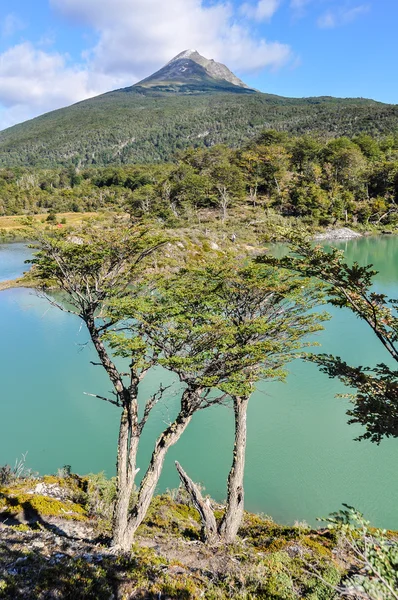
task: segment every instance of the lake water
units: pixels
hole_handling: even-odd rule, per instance
[[[338,510],[343,502],[356,506],[377,526],[398,529],[398,479],[397,472],[398,440],[385,440],[378,446],[365,442],[352,441],[362,429],[346,425],[346,400],[334,398],[335,394],[344,390],[342,385],[319,372],[315,366],[296,361],[291,367],[288,382],[263,384],[249,405],[246,483],[246,509],[270,514],[278,522],[293,523],[296,519],[315,523],[316,516],[327,516],[331,511]],[[51,307],[30,290],[15,289],[0,292],[0,355],[1,377],[0,416],[0,464],[12,463],[27,450],[27,466],[41,473],[50,473],[67,463],[78,473],[105,471],[109,476],[114,474],[118,419],[118,409],[88,396],[84,392],[105,393],[110,387],[100,368],[89,365],[95,357],[80,321]],[[158,490],[177,487],[178,479],[173,462],[178,459],[193,479],[203,484],[211,496],[221,501],[225,498],[225,483],[231,459],[233,416],[229,409],[219,407],[198,413],[180,441],[169,453]],[[336,354],[353,364],[372,364],[389,359],[376,339],[361,322],[345,310],[332,309],[333,318],[316,338],[325,352]],[[394,297],[398,297],[398,236],[359,239],[343,244],[348,260],[374,264],[380,273],[377,277],[377,288]],[[176,397],[172,395],[168,401],[155,410],[144,437],[138,463],[144,469],[155,436],[173,416]],[[18,276],[23,270],[27,250],[21,244],[0,247],[0,280]],[[148,376],[144,393],[161,381],[166,384],[167,376],[159,371]]]
[[[24,263],[25,259],[29,258],[30,254],[30,251],[25,244],[19,243],[12,243],[14,244],[0,245],[0,282],[15,278],[21,275],[22,272],[27,268]]]

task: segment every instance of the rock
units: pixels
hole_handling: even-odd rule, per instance
[[[78,245],[82,245],[84,244],[84,240],[80,237],[73,235],[71,235],[67,237],[67,241]]]
[[[291,558],[293,558],[297,556],[301,556],[303,553],[303,549],[300,545],[294,544],[289,546],[288,546],[286,550],[288,554]]]
[[[94,559],[93,555],[92,554],[84,553],[81,557],[89,563],[92,563]]]
[[[342,227],[344,228],[331,229],[327,229],[324,233],[317,234],[312,238],[317,241],[326,240],[347,240],[354,239],[362,237],[362,235],[348,228]]]
[[[28,493],[40,495],[50,497],[59,500],[63,500],[68,499],[70,492],[62,487],[55,483],[51,484],[47,484],[43,482],[37,484],[34,489],[29,491]]]
[[[66,555],[62,553],[56,553],[51,557],[50,561],[49,561],[51,565],[58,564],[68,557]]]
[[[209,244],[211,249],[214,250],[219,250],[219,246],[218,244],[214,242],[210,242],[210,244]]]
[[[15,560],[15,565],[16,565],[26,562],[28,558],[26,555],[25,557],[21,557],[17,558],[16,562]]]
[[[164,567],[167,569],[168,573],[175,575],[182,575],[187,573],[187,569],[179,565],[173,565],[168,567],[165,565]]]

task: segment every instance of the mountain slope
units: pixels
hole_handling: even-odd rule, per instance
[[[79,165],[137,162],[157,162],[171,159],[177,150],[192,146],[209,146],[219,143],[237,146],[256,135],[264,128],[274,128],[300,134],[312,132],[334,136],[343,134],[350,135],[363,131],[376,135],[389,133],[398,129],[398,107],[361,99],[337,99],[328,97],[293,99],[260,93],[246,88],[243,83],[232,83],[234,76],[226,67],[203,58],[191,51],[190,58],[176,58],[164,67],[172,78],[172,71],[181,67],[180,61],[190,60],[193,64],[186,74],[179,72],[174,80],[162,81],[162,70],[134,86],[114,91],[44,115],[0,132],[0,166],[53,166],[73,163]]]

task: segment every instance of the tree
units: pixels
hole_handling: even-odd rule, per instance
[[[193,412],[217,403],[225,403],[228,398],[232,401],[235,417],[235,436],[232,465],[228,479],[227,508],[222,522],[217,526],[214,514],[202,497],[198,489],[179,464],[177,466],[181,479],[191,495],[202,517],[204,539],[211,540],[220,537],[230,543],[235,537],[243,516],[244,502],[243,482],[246,442],[246,417],[248,402],[258,380],[285,379],[285,365],[309,344],[304,337],[320,328],[324,316],[306,312],[319,300],[318,288],[308,285],[304,290],[301,278],[293,279],[289,273],[249,263],[245,264],[233,257],[229,260],[224,256],[221,265],[210,264],[189,269],[153,283],[154,293],[149,297],[146,292],[144,302],[140,307],[135,298],[114,302],[117,318],[128,322],[131,315],[136,315],[137,320],[144,323],[145,333],[159,364],[177,374],[189,400],[180,419],[180,424],[191,418]],[[112,334],[111,345],[119,351],[129,356],[129,340],[134,337],[130,333]]]
[[[351,563],[348,576],[335,588],[340,597],[352,598],[356,600],[398,600],[398,546],[396,542],[390,539],[386,532],[372,527],[368,521],[364,519],[363,515],[350,506],[344,504],[344,509],[323,520],[328,523],[328,528],[338,536],[340,550],[346,553]],[[319,576],[318,572],[314,573]]]
[[[291,253],[281,259],[275,259],[269,256],[263,256],[256,259],[261,263],[288,269],[301,274],[305,277],[316,277],[324,284],[327,300],[340,308],[346,307],[367,324],[381,344],[393,360],[398,364],[398,300],[373,291],[373,279],[377,272],[372,269],[372,265],[362,266],[355,262],[351,267],[344,260],[344,252],[334,248],[329,252],[319,246],[315,246],[301,234],[288,232],[286,236],[290,244]],[[379,443],[385,437],[398,437],[398,370],[382,363],[372,367],[351,367],[339,357],[322,354],[312,356],[311,360],[320,366],[321,370],[357,390],[356,394],[348,395],[354,407],[347,412],[350,418],[349,423],[359,423],[367,430],[357,439],[366,439]]]
[[[376,140],[369,135],[364,133],[361,133],[353,138],[353,140],[361,150],[364,155],[365,156],[370,159],[373,160],[379,159],[381,155],[381,152],[379,144]]]
[[[308,136],[302,136],[294,141],[291,151],[291,161],[293,166],[301,173],[305,172],[310,164],[317,161],[318,156],[321,149],[321,144],[313,138]]]
[[[109,402],[121,410],[117,455],[117,490],[113,521],[113,545],[127,551],[131,545],[131,536],[128,531],[130,502],[136,474],[136,459],[139,440],[147,419],[151,410],[161,395],[162,391],[147,401],[143,418],[138,417],[138,386],[153,362],[146,360],[147,355],[145,345],[141,337],[136,336],[130,356],[129,370],[125,374],[118,368],[104,341],[105,336],[116,324],[115,319],[107,317],[106,308],[109,301],[124,297],[129,287],[142,277],[145,260],[164,244],[164,239],[155,231],[140,227],[127,228],[120,223],[110,227],[92,228],[87,232],[82,232],[69,238],[62,234],[40,237],[34,246],[38,251],[32,260],[35,276],[41,284],[46,297],[51,304],[66,312],[74,314],[83,320],[99,359],[99,365],[104,368],[113,387],[113,397],[109,398],[93,394],[97,398]],[[56,300],[45,292],[50,286],[63,291],[62,299]]]
[[[342,137],[331,141],[323,150],[322,154],[324,162],[332,166],[332,170],[331,177],[334,182],[347,187],[351,189],[361,183],[361,177],[366,167],[366,160],[358,146],[348,138]]]

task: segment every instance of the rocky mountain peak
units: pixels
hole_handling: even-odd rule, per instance
[[[180,53],[172,59],[171,60],[168,64],[169,64],[177,60],[188,58],[189,59],[193,56],[191,55],[199,54],[196,50],[192,49],[188,49]]]
[[[216,62],[214,59],[208,59],[201,55],[197,50],[192,49],[188,49],[183,51],[170,60],[166,65],[157,72],[136,84],[136,86],[148,88],[156,88],[164,90],[177,91],[182,89],[186,90],[187,86],[196,90],[221,89],[232,91],[237,88],[250,90],[247,85],[231,72],[224,64]]]

